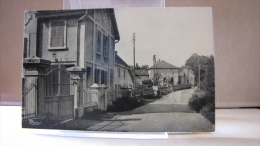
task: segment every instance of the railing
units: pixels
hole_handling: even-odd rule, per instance
[[[25,89],[24,93],[23,91],[22,102],[22,118],[25,119],[32,118],[36,116],[37,110],[37,106],[36,102],[37,103],[36,99],[37,95],[37,88],[35,84],[32,84],[29,88]]]

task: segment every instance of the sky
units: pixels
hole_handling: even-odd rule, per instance
[[[208,56],[214,54],[213,31],[212,9],[209,7],[176,7],[174,8],[128,8],[114,9],[120,36],[120,41],[115,46],[119,56],[128,64],[133,65],[133,33],[135,33],[136,39],[135,43],[136,61],[134,61],[140,65],[153,65],[153,55],[156,55],[156,59],[163,60],[175,66],[180,67],[184,65],[186,60],[193,54],[204,55]]]

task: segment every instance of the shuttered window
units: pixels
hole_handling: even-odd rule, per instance
[[[109,41],[107,36],[105,35],[103,35],[103,56],[106,58],[110,57],[109,56]]]
[[[65,42],[66,30],[66,24],[65,26],[66,22],[64,21],[51,21],[50,24],[50,47],[64,47],[66,46]]]
[[[101,32],[102,31],[98,30],[97,35],[97,52],[96,53],[100,55],[101,55]]]
[[[105,71],[101,70],[101,84],[103,84],[107,85],[107,78],[108,74],[107,71]]]
[[[95,83],[99,84],[100,69],[99,71],[99,69],[95,69]]]

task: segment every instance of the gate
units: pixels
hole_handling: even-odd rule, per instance
[[[70,76],[70,73],[66,71],[66,67],[61,65],[54,65],[47,69],[47,73],[45,77],[46,85],[45,104],[46,108],[46,113],[50,113],[56,117],[61,121],[65,121],[74,118],[74,92],[73,81]]]
[[[22,105],[22,118],[25,119],[36,117],[37,109],[37,103],[36,105],[37,101],[36,97],[37,95],[37,79],[32,79],[32,80],[31,84],[25,87],[24,83],[25,85],[26,83],[24,82],[26,82],[24,78],[23,83],[23,88]]]

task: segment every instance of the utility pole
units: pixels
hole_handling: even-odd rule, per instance
[[[133,33],[133,56],[134,70],[134,82],[133,86],[134,90],[134,99],[136,95],[135,94],[136,85],[135,87],[136,80],[135,75],[135,33]]]
[[[153,55],[153,68],[154,66],[153,71],[153,85],[156,85],[154,84],[155,82],[155,74],[156,76],[155,69],[156,61],[156,57],[157,56]]]
[[[198,56],[198,70],[199,74],[198,83],[198,88],[200,91],[200,65],[199,54]]]

